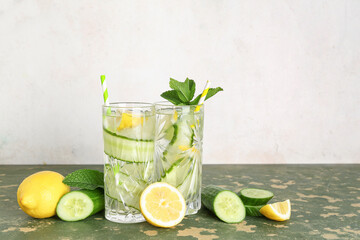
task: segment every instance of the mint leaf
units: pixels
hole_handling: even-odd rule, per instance
[[[224,90],[220,87],[216,87],[218,88],[209,88],[208,92],[206,96],[205,101],[213,96],[217,93],[221,91],[222,91]]]
[[[178,81],[172,78],[170,78],[170,80],[169,85],[172,90],[167,91],[161,94],[161,97],[165,98],[167,100],[175,105],[196,105],[198,104],[201,97],[201,93],[194,99],[193,99],[195,92],[196,85],[194,80],[188,78],[183,82]],[[205,99],[206,100],[213,96],[218,92],[224,90],[220,87],[216,87],[218,88],[210,88]]]
[[[196,85],[194,80],[190,79],[187,78],[185,81],[186,82],[188,81],[189,86],[188,84],[190,90],[189,101],[190,102],[193,97],[194,97]]]
[[[190,105],[197,105],[201,97],[201,94],[199,94],[194,100],[190,102]]]
[[[175,105],[178,105],[182,103],[182,100],[180,99],[176,90],[170,90],[168,91],[167,91],[161,94],[161,98],[162,97]]]
[[[187,102],[187,98],[183,95],[183,93],[177,90],[173,90],[176,91],[177,94],[179,99],[180,99],[182,103],[186,103]]]
[[[182,102],[182,103],[186,104],[190,103],[190,102],[194,95],[195,91],[195,81],[188,78],[183,82],[180,82],[172,78],[170,78],[169,87],[175,90],[176,90],[179,98]]]
[[[71,187],[76,187],[84,189],[93,190],[99,187],[104,189],[104,174],[101,172],[96,170],[84,169],[80,169],[69,174],[64,178],[63,183]]]
[[[216,87],[218,88],[209,88],[208,92],[206,96],[205,101],[213,96],[217,93],[221,91],[222,91],[224,90],[220,87]],[[194,100],[190,102],[190,105],[196,105],[198,104],[201,97],[201,94],[199,94]]]

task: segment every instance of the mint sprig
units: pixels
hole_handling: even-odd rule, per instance
[[[63,183],[71,187],[77,187],[83,189],[93,190],[99,187],[104,189],[104,174],[101,172],[96,170],[84,169],[80,169],[69,174],[64,178]]]
[[[196,87],[195,81],[188,78],[183,82],[180,82],[172,78],[170,78],[169,86],[176,91],[179,98],[183,103],[188,103],[191,101],[194,96],[195,92],[195,85]]]
[[[201,92],[196,98],[193,99],[193,98],[195,94],[196,85],[194,80],[188,78],[183,82],[178,81],[172,78],[170,78],[169,87],[174,90],[171,90],[167,91],[161,94],[161,98],[162,97],[175,105],[197,105],[199,102],[201,96]],[[205,99],[206,100],[213,96],[217,93],[224,90],[220,87],[216,87],[218,88],[209,88],[207,95]]]

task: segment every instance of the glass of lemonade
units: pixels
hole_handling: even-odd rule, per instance
[[[187,204],[187,215],[197,213],[201,206],[201,185],[202,163],[202,144],[203,134],[204,112],[204,106],[190,105],[192,106],[176,106],[167,102],[160,102],[155,104],[156,117],[155,136],[155,163],[156,175],[159,176],[158,181],[166,182],[176,187],[181,192],[185,199]]]
[[[146,186],[157,180],[154,169],[154,163],[153,159],[154,155],[155,111],[154,104],[133,102],[133,103],[118,102],[103,106],[103,124],[104,156],[105,164],[104,168],[105,202],[105,218],[111,221],[123,223],[132,223],[145,221],[139,209],[139,200],[142,192]]]

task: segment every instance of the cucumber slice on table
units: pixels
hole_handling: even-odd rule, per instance
[[[72,191],[62,196],[57,205],[56,212],[59,218],[65,221],[77,221],[82,220],[104,209],[104,194],[103,189],[98,189],[92,190],[82,190]]]
[[[264,216],[260,213],[260,209],[265,205],[253,206],[245,205],[246,213],[247,216]]]
[[[245,205],[256,206],[262,205],[266,205],[269,200],[273,198],[274,194],[271,192],[266,190],[253,188],[244,188],[246,189],[242,189],[238,194]]]
[[[212,185],[209,185],[203,189],[201,194],[202,200],[203,205],[211,211],[221,220],[227,223],[238,223],[244,220],[246,215],[246,211],[244,206],[241,200],[238,195],[231,191],[223,188]]]

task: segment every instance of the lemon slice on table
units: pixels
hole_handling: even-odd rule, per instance
[[[167,228],[172,227],[176,225],[181,222],[185,215],[186,209],[186,203],[181,193],[174,187],[166,183],[162,182],[158,182],[150,185],[144,190],[140,198],[140,208],[143,215],[146,220],[151,224],[155,226]]]
[[[291,213],[291,206],[289,198],[288,200],[287,200],[283,202],[279,202],[271,204],[268,204],[263,207],[260,209],[260,213],[269,219],[277,221],[284,221],[290,219]]]

